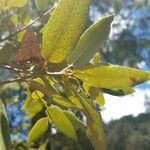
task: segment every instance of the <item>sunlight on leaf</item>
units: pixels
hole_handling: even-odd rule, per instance
[[[83,112],[86,117],[87,121],[85,122],[87,122],[87,126],[86,133],[90,140],[93,146],[96,150],[105,150],[105,136],[104,132],[102,119],[100,113],[96,110],[95,109],[89,102],[80,95],[80,98],[83,98],[79,101],[81,102],[84,109]]]
[[[91,86],[84,82],[83,84],[84,90],[85,90],[87,94],[89,94],[91,99],[94,100],[95,100],[95,101],[100,107],[104,106],[105,102],[105,100],[103,94],[100,90],[101,89],[99,89],[95,87]]]
[[[23,7],[27,2],[27,0],[7,0],[7,5],[6,6],[7,8],[18,7]]]
[[[53,97],[53,101],[57,104],[65,107],[72,108],[74,107],[70,101],[66,99],[61,96],[57,95],[54,95]]]
[[[44,117],[46,118],[42,118],[37,121],[30,131],[28,135],[27,140],[29,142],[35,141],[36,140],[45,133],[48,128],[48,124],[49,120],[48,117]]]
[[[107,16],[101,19],[101,20],[94,24],[86,30],[80,38],[77,44],[77,45],[74,50],[69,59],[69,64],[74,64],[76,68],[77,67],[80,67],[86,65],[92,58],[101,46],[108,36],[110,32],[110,30],[111,24],[114,18],[114,13],[113,15]]]
[[[88,11],[90,3],[91,0],[61,0],[58,5],[52,13],[50,18],[46,26],[44,27],[42,45],[42,54],[44,58],[45,58],[47,62],[57,63],[62,61],[66,59],[74,48],[81,35],[84,31],[85,30],[85,26],[88,15]]]
[[[74,127],[74,128],[78,128],[85,129],[86,127],[86,125],[80,120],[71,112],[66,110],[63,111],[66,116],[70,121]]]
[[[106,66],[96,65],[95,65],[87,67],[79,69],[81,70],[75,70],[73,75],[93,86],[98,87],[109,89],[120,89],[134,86],[135,85],[139,84],[146,81],[150,79],[150,72],[146,72],[138,69],[134,69],[129,67],[123,67],[115,65]]]
[[[27,95],[27,97],[24,103],[23,108],[24,109],[25,109],[30,117],[32,117],[42,110],[43,109],[43,105],[40,103],[39,99],[33,99],[32,96],[31,91],[30,93],[29,88],[26,93]]]
[[[45,95],[41,92],[37,90],[32,93],[32,98],[35,99],[43,98],[44,96]]]
[[[47,114],[58,129],[61,131],[67,136],[75,140],[77,140],[77,138],[74,127],[73,126],[69,120],[63,112],[59,107],[53,105],[53,106],[48,107],[46,111]]]

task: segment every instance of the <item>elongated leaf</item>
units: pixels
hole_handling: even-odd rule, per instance
[[[41,92],[50,97],[51,97],[51,91],[50,91],[42,84],[36,81],[33,81],[28,84],[35,90],[37,90]]]
[[[39,137],[43,135],[48,128],[48,121],[49,121],[48,117],[44,117],[46,118],[41,118],[41,119],[37,121],[30,131],[28,135],[27,141],[30,142],[37,140]]]
[[[0,99],[0,150],[7,150],[11,149],[11,143],[10,134],[10,130],[7,116],[6,112],[5,107]]]
[[[75,66],[76,67],[80,67],[86,65],[92,58],[101,46],[108,36],[110,31],[110,26],[113,20],[114,16],[114,14],[109,16],[108,16],[101,19],[101,20],[94,24],[85,31],[78,42],[76,47],[71,55],[69,59],[69,63],[72,64],[72,62]]]
[[[121,89],[134,86],[135,85],[139,84],[146,81],[150,79],[150,72],[146,72],[138,69],[134,69],[129,67],[121,67],[116,65],[104,66],[98,65],[94,65],[92,66],[83,68],[79,70],[75,70],[74,73],[74,75],[84,81],[93,86],[98,87],[109,89]]]
[[[102,91],[105,93],[116,96],[124,96],[132,93],[136,91],[132,88],[130,87],[126,87],[128,88],[118,89],[119,90],[114,89],[116,90],[112,89],[104,89],[103,87]]]
[[[70,101],[66,99],[61,96],[57,95],[54,95],[53,98],[54,102],[62,106],[70,108],[73,108],[74,106]]]
[[[48,7],[48,0],[35,0],[36,7],[40,10],[46,10]]]
[[[44,83],[43,83],[47,89],[48,90],[49,90],[51,94],[55,94],[53,95],[59,94],[55,87],[52,85],[54,84],[52,80],[48,79],[47,80],[44,76],[42,79]]]
[[[20,7],[24,6],[27,2],[27,0],[7,0],[7,4],[6,7],[9,8],[16,7]]]
[[[80,128],[85,129],[86,127],[86,125],[80,120],[71,112],[66,110],[63,111],[64,113],[70,121],[74,127],[75,128]]]
[[[83,107],[83,112],[86,117],[87,121],[87,126],[86,133],[90,140],[90,141],[95,149],[96,150],[105,150],[105,136],[103,128],[103,124],[100,113],[97,111],[95,109],[88,101],[89,100],[84,99],[81,95],[78,96],[83,99],[80,99],[80,101]]]
[[[90,3],[91,0],[60,0],[59,4],[55,9],[51,15],[51,17],[48,22],[46,26],[45,25],[43,33],[42,50],[42,54],[44,58],[45,58],[47,62],[57,63],[62,61],[66,59],[74,48],[78,41],[81,35],[84,31],[85,30],[85,26],[88,15],[88,11]]]
[[[83,109],[83,108],[80,102],[77,97],[73,96],[69,96],[69,98],[74,105],[79,109]]]
[[[51,106],[47,108],[46,112],[47,114],[58,129],[61,131],[67,136],[75,140],[77,140],[77,137],[73,126],[69,120],[60,108],[56,106]]]

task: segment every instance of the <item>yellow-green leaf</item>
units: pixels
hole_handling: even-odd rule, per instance
[[[48,0],[35,0],[36,7],[40,10],[46,10],[48,7]]]
[[[23,7],[27,2],[27,0],[7,0],[6,8],[7,6],[7,8],[18,7]]]
[[[83,83],[84,90],[88,93],[86,94],[89,94],[91,99],[96,101],[96,103],[100,106],[104,106],[105,102],[105,100],[103,94],[100,90],[100,89],[97,88],[89,85],[85,83]]]
[[[100,52],[97,52],[94,56],[92,60],[92,63],[95,64],[99,64],[101,61],[101,57]]]
[[[46,26],[44,27],[42,45],[42,54],[44,58],[45,58],[47,62],[57,63],[62,61],[66,59],[74,48],[78,41],[81,35],[84,31],[85,30],[85,26],[88,15],[88,11],[90,3],[91,0],[60,0],[58,5],[52,13],[50,18]]]
[[[83,112],[86,117],[87,122],[87,126],[86,133],[90,140],[90,141],[95,149],[96,150],[105,150],[105,136],[103,126],[103,124],[100,113],[99,112],[95,110],[94,106],[93,106],[89,103],[87,99],[83,98],[83,96],[81,94],[77,93],[79,95],[81,104],[82,104],[83,108]]]
[[[43,105],[42,104],[39,100],[40,99],[33,99],[32,96],[31,91],[30,93],[29,88],[26,93],[27,95],[27,97],[24,103],[23,108],[24,109],[25,109],[30,117],[32,117],[42,110],[43,109]]]
[[[77,140],[77,138],[74,127],[73,126],[70,121],[59,107],[55,106],[51,106],[47,108],[46,112],[47,114],[58,129],[62,132],[67,136],[75,140]]]
[[[83,108],[80,102],[77,97],[73,96],[69,96],[69,98],[74,105],[79,109],[83,109]]]
[[[44,96],[45,95],[41,92],[37,90],[32,93],[32,98],[35,99],[43,98]]]
[[[146,72],[138,69],[134,69],[129,67],[123,67],[115,65],[106,66],[98,65],[94,65],[92,66],[86,67],[79,69],[81,70],[76,70],[74,71],[74,75],[82,80],[95,87],[99,87],[109,89],[123,89],[129,87],[131,87],[137,84],[139,84],[146,81],[150,79],[150,72]]]
[[[16,15],[14,15],[10,17],[10,19],[15,26],[18,22],[18,16]]]
[[[48,90],[49,90],[51,94],[55,94],[53,95],[59,94],[57,90],[53,85],[54,85],[54,82],[50,79],[48,79],[44,77],[42,77],[43,83],[47,89]]]
[[[107,16],[101,19],[101,20],[94,24],[86,30],[80,38],[80,39],[77,44],[77,45],[71,55],[69,59],[69,64],[74,64],[76,68],[77,67],[80,67],[86,65],[92,58],[101,46],[108,36],[110,32],[110,27],[112,22],[114,18],[114,13],[113,15]]]
[[[86,125],[80,120],[71,112],[66,110],[63,111],[66,116],[70,121],[74,127],[74,128],[78,128],[85,129],[86,127]]]
[[[57,95],[54,95],[53,97],[53,101],[62,106],[70,108],[73,108],[74,106],[70,101],[66,99],[61,96]]]
[[[105,99],[103,94],[100,90],[99,93],[97,97],[96,98],[96,102],[100,107],[104,106],[105,102]]]
[[[2,9],[3,10],[5,6],[6,2],[6,0],[0,0],[0,11]]]
[[[24,35],[26,31],[24,30],[20,32],[17,34],[17,39],[20,43],[22,41],[23,35]]]
[[[51,93],[51,91],[50,91],[42,84],[36,81],[31,81],[33,82],[27,83],[35,90],[37,90],[50,97],[52,96]]]
[[[48,124],[49,120],[48,117],[43,117],[45,118],[42,118],[35,123],[35,124],[30,131],[28,135],[27,141],[30,142],[37,140],[37,139],[45,133],[48,128]]]

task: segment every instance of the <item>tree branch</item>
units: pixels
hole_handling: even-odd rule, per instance
[[[0,68],[3,69],[9,70],[13,72],[19,73],[23,73],[23,70],[15,68],[11,66],[7,65],[0,65]]]
[[[26,81],[26,80],[31,78],[33,76],[28,76],[24,77],[20,78],[20,77],[15,79],[11,79],[6,81],[0,81],[0,85],[11,83],[13,83],[21,81]]]
[[[55,7],[53,7],[47,11],[44,13],[43,13],[33,21],[27,25],[23,27],[17,31],[2,39],[0,39],[0,43],[5,41],[6,40],[12,39],[11,38],[19,33],[24,30],[28,28],[33,25],[33,24],[39,20],[44,16],[45,16],[53,11]]]

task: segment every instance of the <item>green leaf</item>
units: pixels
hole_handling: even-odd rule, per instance
[[[27,2],[27,0],[7,0],[6,8],[7,6],[7,8],[18,7],[23,7]]]
[[[96,102],[100,107],[104,106],[105,102],[105,99],[103,94],[100,90],[99,93],[97,97],[95,98]]]
[[[47,89],[48,91],[49,89],[50,93],[55,95],[59,94],[59,93],[55,87],[54,86],[53,87],[54,83],[51,79],[48,79],[44,77],[42,77],[43,83]]]
[[[136,91],[132,88],[130,87],[126,87],[128,88],[119,89],[115,90],[117,89],[104,89],[103,87],[102,92],[112,95],[117,96],[124,96],[132,93]]]
[[[63,112],[59,107],[53,105],[53,106],[48,107],[46,111],[47,114],[58,129],[61,131],[67,136],[75,140],[77,140],[77,138],[74,127],[73,126],[69,120]]]
[[[10,130],[7,116],[5,106],[4,106],[2,101],[0,99],[0,150],[7,150],[11,149],[11,143],[10,134]]]
[[[41,92],[37,90],[32,93],[32,98],[35,99],[43,98],[44,96],[45,95]]]
[[[61,96],[57,95],[54,95],[53,98],[53,100],[55,103],[65,107],[71,108],[75,107],[74,106],[70,101],[66,99]]]
[[[100,90],[100,89],[97,88],[89,85],[85,83],[83,83],[84,90],[88,93],[86,94],[89,94],[91,99],[96,101],[96,102],[100,107],[104,106],[105,102],[105,100],[103,94]]]
[[[90,140],[90,141],[95,149],[96,150],[105,150],[105,136],[103,126],[103,124],[100,113],[99,112],[95,110],[94,106],[92,106],[88,100],[84,98],[83,98],[82,94],[76,93],[78,94],[80,98],[79,98],[81,103],[83,107],[83,112],[86,117],[87,122],[87,126],[86,133],[88,137]]]
[[[86,65],[92,58],[101,46],[108,36],[110,32],[110,27],[112,22],[114,18],[114,14],[109,16],[108,16],[101,19],[101,20],[94,24],[86,30],[80,38],[80,39],[77,44],[77,45],[71,55],[69,59],[69,64],[74,64],[76,68],[77,67],[80,67]]]
[[[150,80],[150,72],[146,72],[138,69],[134,69],[129,67],[123,67],[115,65],[106,66],[102,66],[101,64],[99,65],[95,65],[87,67],[82,68],[79,70],[75,70],[73,75],[79,78],[88,84],[93,85],[91,86],[97,87],[109,89],[122,89],[136,85],[144,82],[148,80]]]
[[[6,2],[6,0],[0,0],[0,8],[3,10],[5,6]]]
[[[43,108],[43,106],[39,100],[40,99],[34,99],[33,100],[32,95],[29,89],[28,89],[26,93],[27,95],[27,97],[24,103],[23,108],[24,109],[25,109],[30,117],[32,117],[42,110]]]
[[[26,5],[22,7],[17,9],[17,14],[19,22],[20,22],[24,25],[27,25],[30,21],[31,17],[30,19],[30,6],[28,5]]]
[[[15,26],[18,22],[18,16],[16,15],[12,15],[10,18],[11,21]]]
[[[33,82],[27,83],[35,90],[37,90],[50,97],[52,96],[51,93],[52,92],[48,90],[43,84],[36,81],[31,81]]]
[[[77,97],[73,95],[74,96],[70,96],[68,97],[75,106],[79,109],[83,109],[83,108],[80,102]]]
[[[46,118],[41,118],[41,119],[37,121],[30,131],[28,135],[27,141],[30,142],[37,140],[37,139],[45,133],[48,128],[48,121],[49,121],[48,117],[44,117]]]
[[[101,63],[101,57],[100,52],[97,52],[94,56],[92,60],[92,62],[93,64],[97,64]]]
[[[48,62],[57,63],[67,59],[71,52],[74,48],[78,41],[82,33],[84,32],[85,28],[86,21],[88,17],[88,13],[90,2],[92,0],[60,0],[58,5],[52,13],[50,18],[47,24],[44,28],[43,32],[42,45],[42,51],[41,51],[43,56],[46,60]]]
[[[86,127],[86,125],[80,120],[71,112],[66,110],[63,111],[66,116],[70,121],[74,127],[74,128],[78,128],[85,129]]]
[[[48,7],[48,0],[35,0],[36,7],[40,10],[46,10]]]

